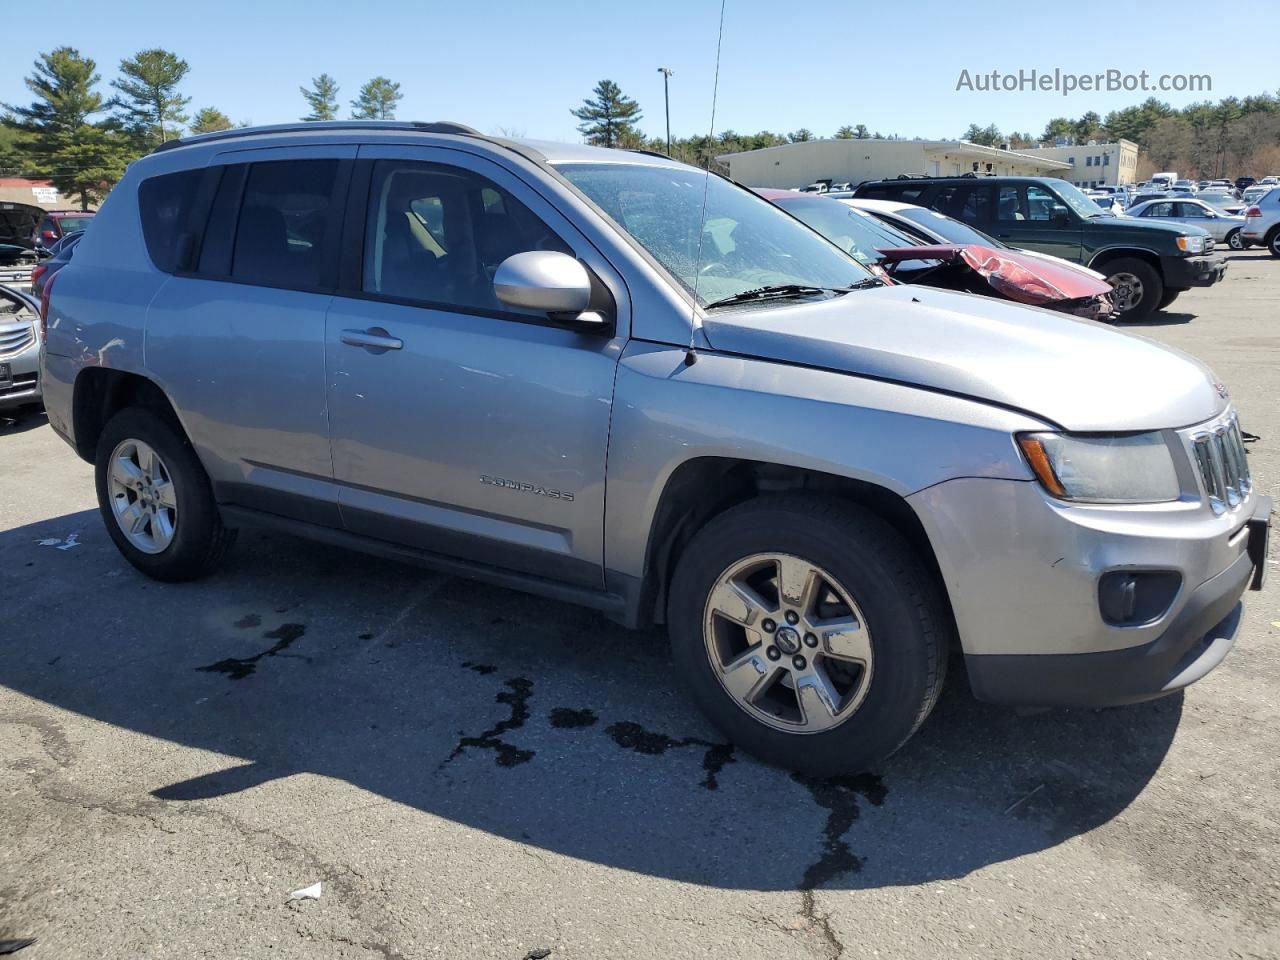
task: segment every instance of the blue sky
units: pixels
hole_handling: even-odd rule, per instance
[[[165,46],[192,65],[185,89],[194,107],[216,106],[237,121],[268,123],[298,119],[306,108],[297,88],[325,70],[339,79],[343,109],[365,79],[381,73],[402,84],[401,119],[456,120],[489,132],[562,140],[579,139],[569,112],[600,78],[611,78],[642,105],[646,133],[663,132],[661,66],[671,67],[673,134],[704,133],[709,124],[719,0],[615,2],[437,2],[433,0],[383,0],[366,4],[325,0],[222,0],[185,14],[183,2],[51,2],[8,41],[0,70],[0,102],[28,102],[22,81],[37,53],[65,43],[96,59],[106,85],[121,58],[147,46]],[[1274,90],[1275,78],[1264,58],[1241,52],[1249,34],[1231,25],[1239,10],[1200,31],[1207,10],[1202,3],[1162,2],[1156,16],[1126,14],[1120,5],[1076,0],[1065,13],[1060,5],[998,2],[978,4],[901,0],[894,4],[728,0],[722,55],[717,129],[789,131],[804,126],[825,137],[847,122],[905,136],[958,137],[970,121],[1038,134],[1051,116],[1107,111],[1145,98],[1136,93],[956,92],[960,71],[1064,70],[1079,73],[1107,70],[1211,74],[1214,88],[1207,94],[1156,94],[1173,104]]]

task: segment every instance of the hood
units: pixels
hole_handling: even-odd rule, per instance
[[[1111,293],[1112,287],[1101,274],[1056,257],[1009,248],[997,249],[978,244],[948,244],[940,245],[877,249],[878,253],[888,262],[918,259],[937,259],[951,262],[958,258],[989,283],[994,291],[1012,300],[1038,306],[1096,297]]]
[[[1171,236],[1203,234],[1207,236],[1208,232],[1201,228],[1190,224],[1167,222],[1159,222],[1142,218],[1125,215],[1109,217],[1095,217],[1087,221],[1090,227],[1101,227],[1105,229],[1118,229],[1151,231]]]
[[[713,349],[836,370],[939,390],[1023,410],[1071,431],[1130,431],[1180,427],[1208,420],[1226,407],[1209,370],[1192,358],[1153,342],[1090,321],[994,299],[918,286],[900,285],[853,292],[830,300],[717,309],[705,314],[702,329]]]
[[[12,202],[0,202],[0,243],[21,245],[29,249],[32,247],[36,230],[44,213],[43,209],[35,206]]]

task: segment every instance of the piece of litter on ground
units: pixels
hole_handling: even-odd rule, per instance
[[[289,902],[299,900],[310,899],[319,900],[322,892],[322,882],[318,881],[313,885],[293,891],[288,898]]]
[[[29,946],[36,942],[36,938],[25,938],[23,939],[14,939],[0,940],[0,955],[5,955],[12,954]]]
[[[79,545],[78,536],[78,532],[74,532],[67,537],[66,541],[56,548],[60,550],[67,550]]]
[[[49,538],[39,539],[34,541],[37,545],[44,546],[51,546],[61,550],[66,550],[75,547],[79,545],[78,536],[78,532],[73,532],[66,539],[58,538]]]
[[[1272,621],[1270,626],[1280,629],[1280,621]]]
[[[523,960],[545,960],[552,952],[550,948],[536,948],[527,952]]]
[[[1045,784],[1042,783],[1020,799],[1015,802],[1005,809],[1004,814],[1008,815],[1044,788]]]

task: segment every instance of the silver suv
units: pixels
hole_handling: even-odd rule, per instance
[[[1270,501],[1256,492],[1227,390],[1195,360],[1100,325],[1010,303],[883,281],[779,208],[719,177],[651,154],[489,138],[457,124],[315,124],[233,131],[172,142],[131,167],[49,293],[43,383],[50,423],[95,468],[99,503],[109,534],[132,565],[161,581],[198,578],[224,557],[238,527],[257,522],[596,608],[627,625],[667,624],[677,675],[725,735],[767,760],[819,775],[862,768],[893,752],[926,719],[939,693],[954,640],[977,697],[1010,704],[1115,704],[1151,698],[1190,685],[1222,661],[1237,634],[1243,592],[1263,576]]]

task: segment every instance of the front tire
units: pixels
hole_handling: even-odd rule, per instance
[[[175,426],[152,411],[140,408],[128,408],[113,416],[104,429],[96,448],[95,475],[100,510],[109,535],[124,557],[140,571],[157,580],[173,582],[196,579],[210,572],[220,561],[235,538],[235,531],[224,527],[206,474],[189,442]]]
[[[1165,310],[1174,302],[1183,291],[1179,289],[1166,289],[1162,295],[1157,310]]]
[[[1158,307],[1164,292],[1164,284],[1158,271],[1143,259],[1124,257],[1108,263],[1105,269],[1107,280],[1114,288],[1117,319],[1125,321],[1141,321],[1147,319]]]
[[[838,500],[788,494],[750,501],[720,514],[697,533],[680,559],[669,595],[668,620],[674,662],[680,678],[708,719],[731,741],[768,762],[817,777],[861,771],[894,753],[916,730],[932,710],[944,681],[949,623],[933,580],[915,552],[892,527],[865,509]]]

